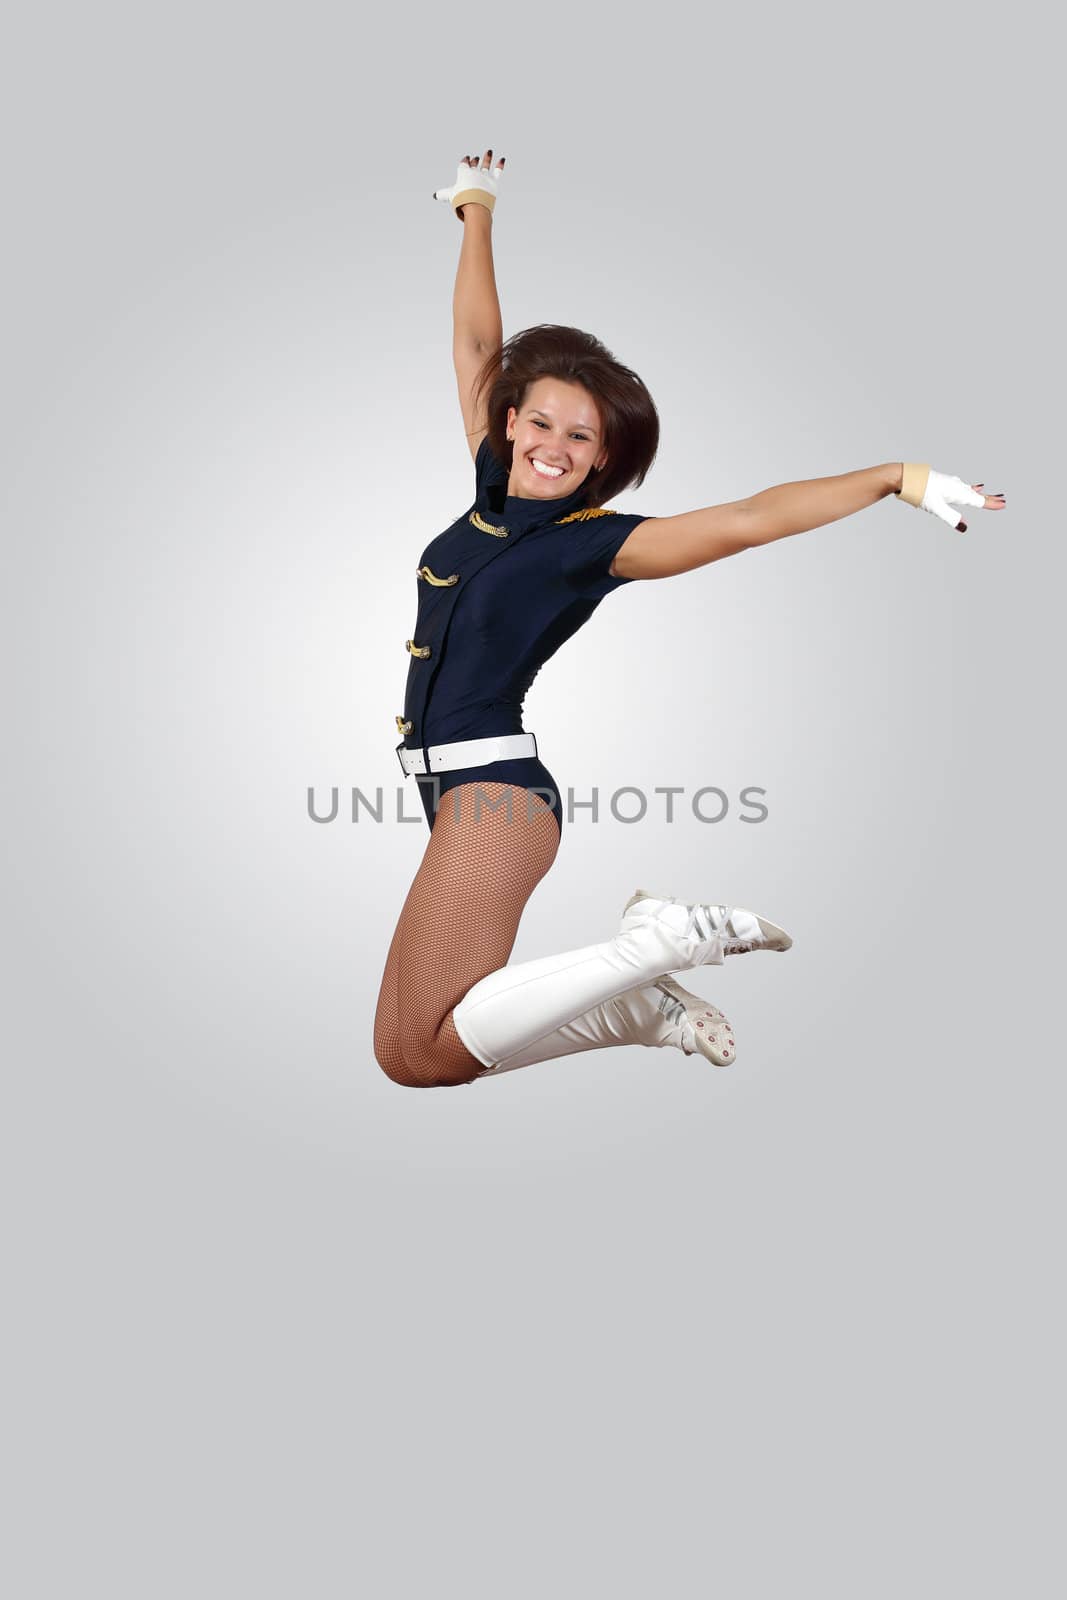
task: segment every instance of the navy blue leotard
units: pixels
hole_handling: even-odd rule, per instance
[[[631,579],[610,576],[610,564],[633,528],[648,515],[585,507],[587,491],[582,485],[569,497],[549,501],[506,495],[508,470],[494,456],[486,436],[476,453],[476,502],[423,550],[418,569],[418,609],[402,719],[398,718],[404,748],[426,750],[432,745],[522,731],[522,702],[540,667],[587,621],[602,599]],[[562,832],[562,805],[557,784],[539,758],[529,757],[415,776],[430,828],[442,796],[458,785],[484,779],[541,791]]]

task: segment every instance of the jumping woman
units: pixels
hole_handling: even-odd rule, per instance
[[[682,987],[671,975],[756,950],[785,951],[792,941],[780,927],[742,908],[636,892],[626,905],[618,933],[604,942],[507,966],[525,904],[556,858],[562,830],[561,792],[522,725],[522,701],[538,670],[614,590],[632,581],[668,578],[853,514],[892,494],[966,531],[952,504],[1001,510],[1005,499],[919,463],[886,463],[831,477],[777,485],[745,499],[660,519],[617,512],[604,503],[645,478],[659,447],[658,411],[640,378],[590,334],[563,325],[534,326],[504,341],[492,259],[491,227],[504,162],[463,157],[455,184],[433,196],[448,203],[464,229],[454,296],[454,360],[467,440],[475,465],[475,503],[423,550],[417,567],[418,603],[398,752],[405,774],[415,776],[431,833],[390,944],[374,1023],[375,1058],[393,1082],[412,1087],[456,1085],[567,1054],[615,1045],[670,1046],[725,1066],[736,1056],[732,1030],[722,1012]]]

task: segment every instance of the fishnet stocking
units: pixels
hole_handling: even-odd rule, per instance
[[[451,1009],[477,981],[508,963],[526,902],[555,859],[561,835],[551,810],[540,797],[518,786],[480,780],[451,789],[442,795],[425,855],[409,891],[389,949],[375,1018],[374,1041],[376,1059],[390,1078],[406,1086],[455,1085],[472,1082],[484,1069],[462,1042],[451,1019]]]

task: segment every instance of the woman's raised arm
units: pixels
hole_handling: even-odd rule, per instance
[[[489,353],[501,345],[503,336],[501,313],[495,280],[492,247],[493,192],[504,167],[504,157],[491,170],[492,151],[487,149],[478,168],[476,157],[466,157],[461,161],[455,191],[438,191],[439,196],[453,201],[462,194],[466,199],[452,208],[463,225],[463,237],[453,297],[453,357],[468,446],[473,459],[488,428],[484,409],[475,402],[475,381]]]
[[[910,463],[908,484],[904,482],[905,464],[897,461],[834,476],[777,485],[740,501],[705,508],[667,518],[650,518],[637,525],[617,552],[611,572],[625,578],[655,578],[681,574],[730,555],[831,523],[861,510],[892,493],[902,493],[913,504],[951,522],[959,516],[948,508],[948,500],[992,510],[1005,508],[1003,495],[981,495],[982,484],[968,486],[958,479]],[[961,531],[967,531],[963,521],[954,521]]]

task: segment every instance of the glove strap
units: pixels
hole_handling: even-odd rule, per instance
[[[473,202],[483,205],[492,213],[495,205],[495,196],[483,189],[475,187],[458,192],[451,198],[451,205],[454,212],[464,204]]]
[[[929,481],[930,464],[903,462],[902,485],[900,491],[894,491],[900,498],[915,507],[920,507]]]

